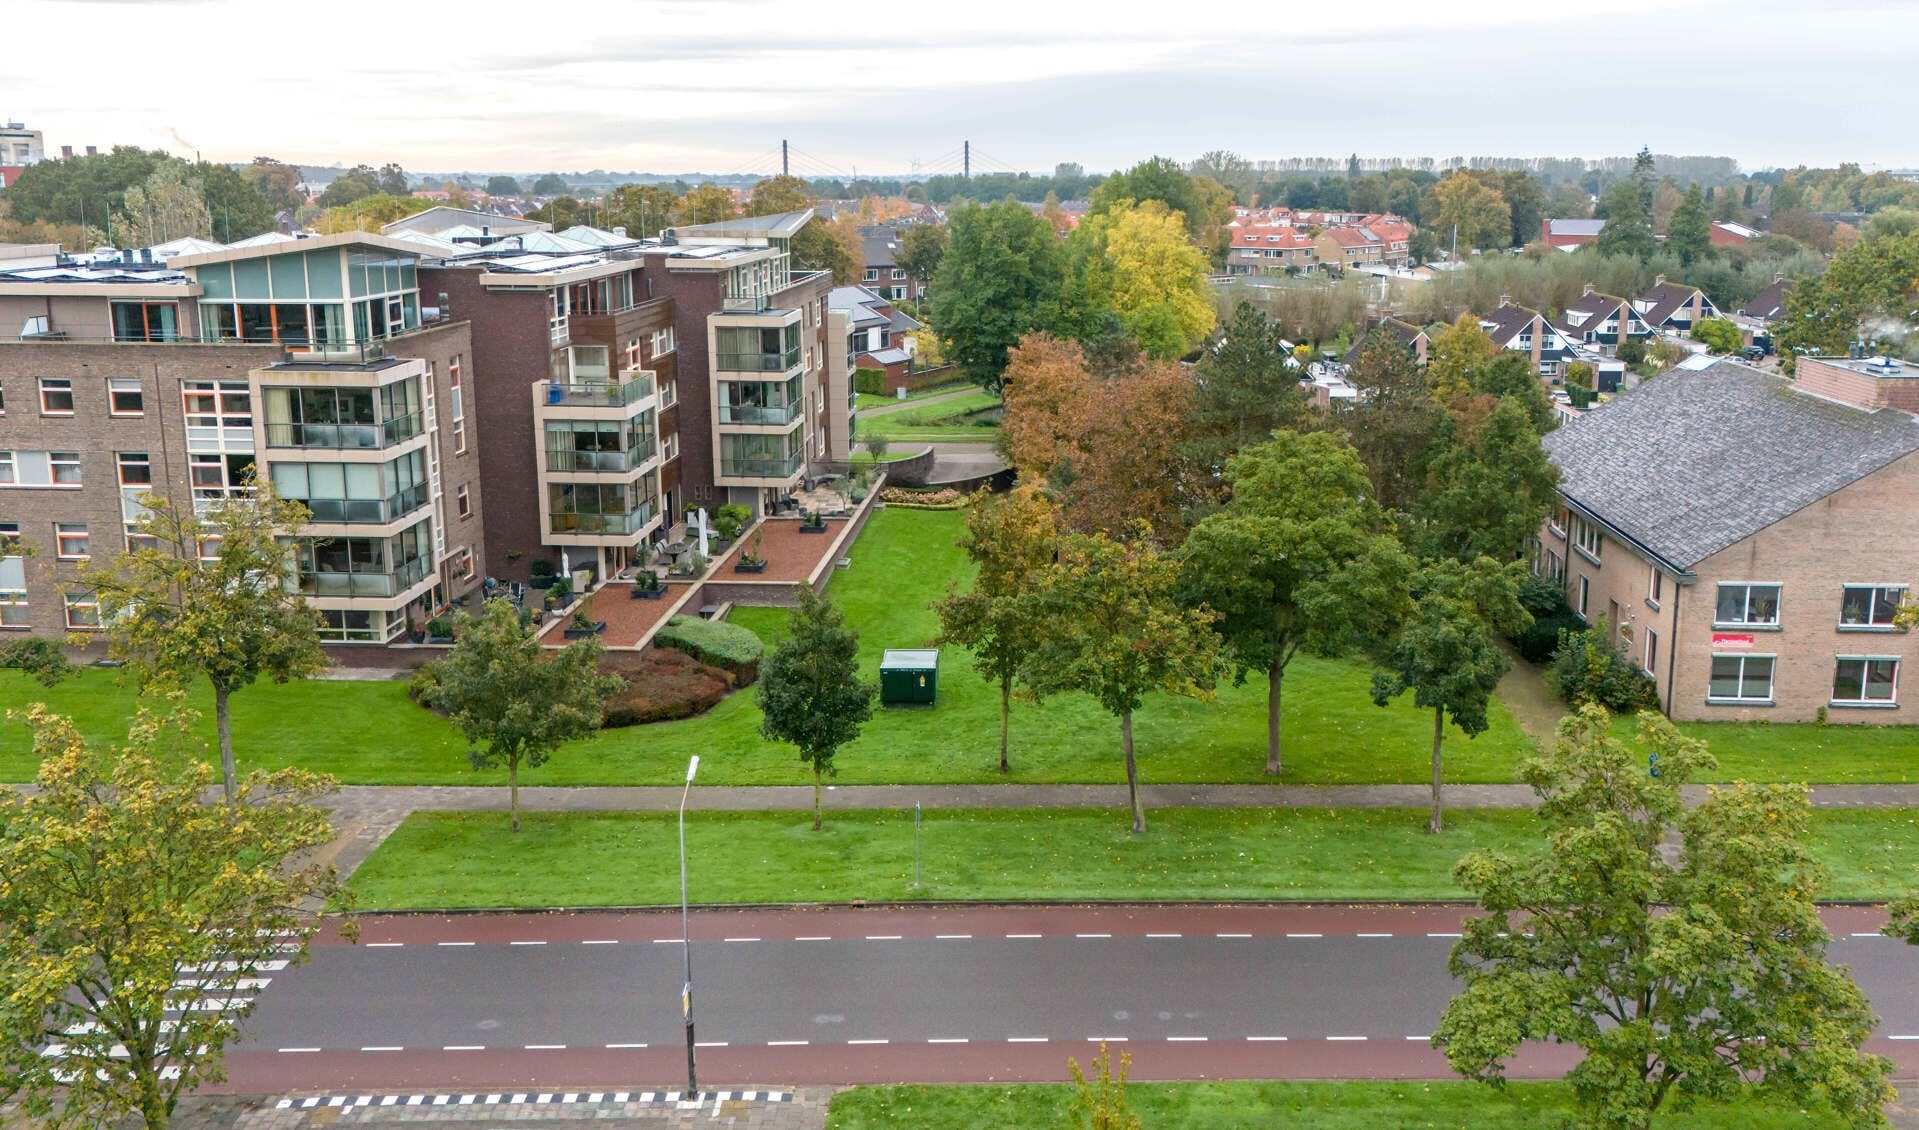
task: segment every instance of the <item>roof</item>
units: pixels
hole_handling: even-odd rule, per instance
[[[1340,226],[1326,228],[1321,234],[1343,247],[1349,247],[1377,245],[1381,240],[1366,229]]]
[[[390,235],[402,232],[417,232],[440,234],[457,227],[486,228],[491,235],[502,236],[524,232],[550,230],[551,224],[447,206],[437,206],[383,225],[381,232]]]
[[[807,209],[802,211],[743,218],[696,225],[681,225],[668,229],[669,233],[684,242],[690,237],[733,238],[757,237],[764,238],[792,238],[813,216],[813,210]]]
[[[901,245],[898,235],[891,230],[882,228],[875,230],[870,229],[862,232],[863,256],[865,266],[890,268],[897,264],[896,254]]]
[[[828,309],[849,311],[850,324],[855,327],[892,324],[888,314],[878,308],[887,305],[887,300],[869,288],[855,285],[834,288],[829,292],[827,301]]]
[[[1576,339],[1583,338],[1584,333],[1618,312],[1623,305],[1630,313],[1630,306],[1623,298],[1594,292],[1585,295],[1567,306],[1559,319],[1553,321],[1553,326]],[[1590,316],[1576,325],[1569,316],[1575,313],[1584,313]]]
[[[1312,240],[1289,225],[1249,225],[1232,229],[1232,248],[1261,248],[1274,247],[1286,249],[1308,248],[1312,246]]]
[[[913,332],[924,328],[923,323],[896,309],[889,313],[890,328],[902,332]]]
[[[881,669],[928,669],[937,667],[939,653],[937,649],[886,649],[882,656]]]
[[[1765,322],[1771,322],[1784,314],[1786,296],[1795,285],[1790,279],[1778,279],[1763,290],[1738,312],[1742,316]]]
[[[1683,307],[1690,305],[1699,291],[1696,287],[1661,282],[1635,299],[1635,311],[1643,311],[1641,315],[1647,323],[1656,327],[1664,326],[1669,319]],[[1704,306],[1708,316],[1717,313],[1709,299],[1704,299]]]
[[[282,236],[276,239],[267,238],[279,233],[268,233],[235,243],[215,251],[173,257],[170,264],[179,267],[199,266],[213,263],[265,257],[284,253],[290,250],[315,251],[341,247],[366,247],[417,256],[422,253],[419,246],[386,236],[356,231],[298,238]]]
[[[1684,570],[1919,449],[1919,418],[1891,408],[1870,412],[1797,392],[1789,381],[1734,362],[1721,361],[1697,373],[1671,374],[1645,383],[1543,437],[1547,452],[1561,472],[1560,491],[1569,501],[1676,569]]]
[[[1535,311],[1508,303],[1499,307],[1489,314],[1479,319],[1480,323],[1486,330],[1488,337],[1497,344],[1505,346],[1522,333],[1530,329],[1533,323],[1540,316]]]
[[[1587,238],[1598,237],[1606,222],[1602,219],[1554,219],[1548,218],[1547,223],[1548,236]]]

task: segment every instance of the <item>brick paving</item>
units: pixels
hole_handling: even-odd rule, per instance
[[[801,534],[797,518],[774,518],[764,520],[741,538],[712,577],[713,581],[766,582],[796,583],[806,581],[826,557],[849,519],[827,519],[825,534]],[[734,573],[733,566],[745,552],[754,548],[754,541],[764,534],[756,553],[768,562],[765,572],[757,574]]]
[[[589,619],[606,621],[607,626],[601,637],[603,645],[610,648],[632,648],[658,624],[692,585],[685,583],[668,583],[665,597],[657,599],[636,599],[630,596],[631,584],[612,581],[586,598],[585,606]],[[547,644],[565,644],[564,633],[570,618],[557,622],[541,639]]]

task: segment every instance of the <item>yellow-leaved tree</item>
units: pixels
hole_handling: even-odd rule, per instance
[[[1092,307],[1110,309],[1147,354],[1160,359],[1176,358],[1195,348],[1213,328],[1218,314],[1207,283],[1208,257],[1190,241],[1184,216],[1156,199],[1138,203],[1124,201],[1082,223],[1072,237],[1084,254],[1085,285]]]

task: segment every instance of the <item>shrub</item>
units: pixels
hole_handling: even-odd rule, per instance
[[[1552,659],[1563,633],[1581,631],[1584,625],[1571,608],[1557,584],[1548,578],[1529,575],[1521,585],[1518,594],[1521,605],[1534,619],[1529,627],[1510,639],[1526,662],[1543,665]]]
[[[550,560],[542,558],[531,561],[529,567],[530,576],[537,579],[542,579],[555,576],[555,567]]]
[[[556,577],[553,583],[546,591],[556,607],[565,603],[570,597],[572,592],[570,579],[565,577]]]
[[[764,644],[756,634],[745,628],[719,620],[705,620],[684,616],[674,616],[655,634],[654,641],[658,646],[685,651],[695,658],[732,674],[741,687],[756,681],[760,661],[764,653]]]
[[[1619,342],[1616,352],[1617,359],[1629,365],[1635,365],[1644,361],[1647,355],[1644,341],[1636,338],[1627,338]]]
[[[714,513],[713,532],[720,539],[730,541],[738,536],[740,532],[751,519],[753,514],[748,507],[740,504],[729,503],[718,507]]]
[[[644,652],[604,652],[600,666],[602,673],[617,675],[626,681],[623,688],[606,697],[603,728],[613,728],[693,717],[710,709],[728,694],[734,685],[728,673],[702,663],[685,651],[650,649]]]
[[[1603,618],[1590,630],[1565,632],[1546,674],[1547,682],[1559,696],[1574,707],[1596,702],[1617,714],[1658,707],[1655,683],[1632,663],[1612,639],[1609,625]]]
[[[434,638],[451,638],[454,634],[453,622],[449,619],[444,617],[434,617],[427,622],[425,629],[427,636]]]
[[[967,496],[955,488],[921,489],[898,487],[885,487],[880,492],[882,501],[891,506],[935,510],[963,509],[967,504]]]
[[[1738,326],[1727,318],[1706,318],[1693,328],[1692,338],[1706,344],[1712,354],[1728,354],[1739,350],[1743,343],[1743,337]]]
[[[883,369],[867,368],[857,368],[854,375],[854,386],[856,393],[872,395],[885,395],[887,391],[885,387],[886,374]]]
[[[72,672],[73,668],[66,658],[60,646],[52,640],[40,638],[26,638],[0,644],[0,669],[16,669],[38,680],[42,685],[53,686]]]
[[[424,703],[427,691],[438,686],[440,679],[440,671],[441,661],[435,660],[423,664],[415,670],[409,681],[407,692],[409,697],[416,703]]]

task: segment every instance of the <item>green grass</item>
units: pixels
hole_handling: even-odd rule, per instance
[[[961,380],[940,385],[910,391],[903,402],[909,403],[974,387],[970,381]],[[856,410],[868,410],[902,402],[895,394],[883,394],[859,393],[855,405]]]
[[[1011,775],[997,773],[998,697],[957,648],[942,651],[939,705],[933,710],[878,710],[861,737],[839,753],[840,783],[1122,782],[1117,723],[1085,696],[1071,695],[1013,707]],[[250,687],[234,696],[236,754],[245,768],[305,765],[357,784],[502,783],[504,772],[476,773],[467,762],[464,743],[450,724],[407,701],[403,684],[327,682]],[[1294,660],[1286,682],[1285,781],[1307,783],[1422,782],[1429,772],[1430,716],[1404,700],[1383,709],[1372,704],[1364,665],[1304,657]],[[794,750],[759,738],[759,713],[751,690],[731,696],[700,718],[608,731],[561,749],[546,766],[522,773],[523,784],[675,784],[682,778],[688,755],[702,755],[701,781],[708,784],[791,784],[806,781]],[[860,633],[864,676],[873,680],[884,648],[926,646],[940,631],[928,604],[951,582],[970,584],[970,564],[954,543],[965,523],[962,512],[878,511],[849,553],[853,566],[837,575],[828,591]],[[1135,734],[1144,782],[1264,782],[1264,682],[1255,678],[1236,688],[1228,680],[1212,703],[1155,695],[1135,717]],[[13,672],[0,672],[0,702],[48,701],[96,737],[122,736],[134,696],[111,672],[91,671],[49,692]],[[1507,782],[1532,748],[1501,703],[1493,703],[1490,730],[1470,741],[1452,730],[1446,751],[1449,782]],[[24,726],[0,721],[0,778],[26,780],[35,766]],[[729,618],[774,643],[784,630],[784,610],[737,607]],[[210,720],[210,705],[203,694],[195,700]]]
[[[1718,780],[1803,781],[1826,783],[1870,783],[1919,782],[1919,725],[1888,726],[1690,722],[1677,724],[1681,733],[1705,741],[1720,765],[1711,777]]]
[[[1576,1124],[1569,1088],[1563,1083],[1519,1082],[1498,1090],[1473,1082],[1236,1082],[1128,1083],[1129,1106],[1147,1127],[1205,1127],[1209,1130],[1370,1130],[1412,1128],[1423,1130],[1534,1130]],[[1077,1125],[1070,1110],[1075,1088],[1069,1085],[883,1086],[853,1088],[833,1096],[827,1120],[828,1130],[864,1130],[908,1126],[921,1130],[996,1130],[1000,1128]],[[1758,1102],[1706,1106],[1684,1113],[1662,1113],[1656,1123],[1664,1130],[1807,1130],[1846,1125],[1828,1113]],[[1090,1048],[1075,1057],[1086,1067],[1098,1050]]]
[[[1427,835],[1424,810],[1166,808],[1148,812],[1149,833],[1133,836],[1126,811],[1111,809],[960,809],[927,811],[921,826],[921,887],[913,889],[913,814],[909,811],[835,810],[829,793],[824,830],[811,831],[811,812],[700,812],[688,818],[693,895],[701,903],[1207,899],[1236,900],[1457,899],[1465,896],[1450,878],[1459,857],[1481,848],[1524,854],[1543,847],[1534,815],[1526,810],[1456,810],[1440,836]],[[678,898],[676,823],[672,813],[528,813],[517,836],[499,813],[414,813],[350,880],[364,910],[530,906],[664,905]],[[1902,895],[1919,885],[1919,811],[1825,810],[1813,814],[1813,851],[1834,873],[1820,897],[1877,900]]]
[[[917,426],[935,425],[952,417],[1000,406],[1001,400],[997,395],[983,390],[978,390],[935,403],[869,418],[876,427],[890,428],[896,425]]]

